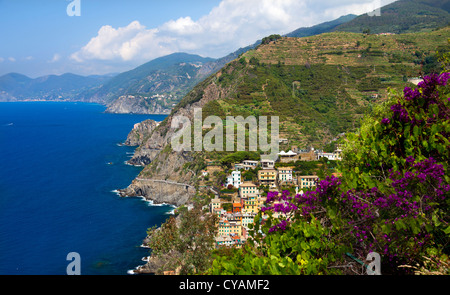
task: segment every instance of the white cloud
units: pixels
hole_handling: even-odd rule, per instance
[[[0,63],[4,61],[4,58],[0,57]]]
[[[141,59],[151,55],[152,51],[156,50],[159,54],[164,53],[164,49],[158,44],[167,38],[156,36],[158,29],[148,29],[137,21],[134,21],[125,27],[120,27],[116,29],[108,25],[101,27],[96,37],[92,38],[87,45],[77,52],[71,55],[72,59],[79,62],[95,59],[100,60],[118,60],[129,61],[137,58]]]
[[[96,36],[91,39],[84,47],[71,55],[71,59],[77,62],[81,62],[94,60],[115,62],[126,61],[131,62],[144,61],[175,52],[184,51],[214,57],[221,57],[241,47],[249,45],[265,36],[276,33],[283,34],[290,32],[300,27],[311,26],[324,21],[328,21],[349,13],[360,14],[373,10],[378,3],[384,5],[395,0],[328,0],[324,1],[310,0],[223,0],[220,4],[212,9],[210,13],[195,21],[189,16],[181,17],[175,20],[170,20],[156,28],[147,28],[138,21],[134,21],[124,27],[114,28],[108,25],[101,27]]]
[[[52,63],[58,62],[61,58],[61,55],[57,53],[55,53],[52,58],[49,62]]]
[[[9,57],[8,59],[10,62],[14,62],[17,60],[13,57]]]

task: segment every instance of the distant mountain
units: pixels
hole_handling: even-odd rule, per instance
[[[112,77],[108,75],[104,76],[94,76],[86,77],[68,73],[59,76],[55,75],[51,75],[40,77],[33,79],[21,74],[15,73],[10,73],[0,77],[0,101],[12,101],[35,100],[75,100],[79,93],[85,90],[97,87]]]
[[[300,28],[292,32],[285,35],[285,37],[306,37],[320,34],[324,33],[329,32],[335,28],[340,25],[348,22],[356,18],[357,16],[358,15],[348,14],[350,15],[343,16],[339,18],[332,21],[326,22],[310,27],[308,27]]]
[[[214,59],[183,53],[176,53],[157,58],[134,69],[120,74],[116,76],[103,85],[93,93],[87,93],[86,96],[91,96],[91,100],[103,101],[108,103],[115,99],[119,96],[127,94],[154,94],[161,92],[167,93],[171,92],[174,88],[171,82],[181,82],[185,84],[189,84],[189,80],[195,78],[199,69],[205,63],[212,61]]]
[[[380,8],[380,16],[365,14],[359,16],[350,21],[335,27],[332,31],[340,31],[361,33],[370,29],[370,33],[383,33],[387,32],[399,34],[404,33],[426,32],[449,25],[450,21],[450,0],[400,0]]]
[[[166,113],[197,83],[203,78],[210,74],[208,70],[205,74],[202,69],[204,65],[214,61],[214,59],[186,53],[176,53],[157,58],[134,69],[120,74],[111,79],[100,87],[86,91],[79,96],[80,100],[103,103],[109,106],[106,112],[131,113]]]

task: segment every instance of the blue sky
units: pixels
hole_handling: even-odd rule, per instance
[[[216,58],[221,57],[239,48],[253,43],[257,40],[272,33],[287,33],[301,27],[314,25],[349,13],[360,14],[370,11],[393,0],[238,0],[130,0],[126,1],[110,0],[78,0],[80,4],[80,16],[68,16],[66,9],[73,0],[0,0],[0,75],[12,72],[20,73],[33,77],[70,72],[83,75],[103,74],[128,70],[155,58],[175,52],[187,52]]]

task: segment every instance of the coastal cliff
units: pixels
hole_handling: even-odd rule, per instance
[[[140,196],[157,204],[163,203],[178,206],[189,204],[196,192],[195,185],[197,180],[197,176],[200,172],[196,163],[201,157],[198,153],[185,151],[181,152],[174,151],[171,146],[171,139],[176,130],[171,127],[172,120],[176,116],[182,115],[188,117],[192,122],[194,108],[200,108],[209,102],[217,99],[227,93],[221,88],[214,83],[210,83],[214,76],[208,79],[208,84],[206,88],[201,87],[197,87],[188,96],[196,95],[196,101],[184,107],[175,109],[163,122],[159,123],[149,120],[136,124],[128,136],[125,144],[132,146],[138,145],[133,156],[128,162],[130,165],[145,166],[136,179],[126,188],[119,191],[120,195],[133,197]]]
[[[147,97],[140,95],[123,95],[118,98],[112,103],[108,107],[105,112],[108,113],[127,114],[125,113],[142,114],[170,114],[170,107],[160,104],[157,98]]]

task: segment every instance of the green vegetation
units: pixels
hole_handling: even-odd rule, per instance
[[[271,42],[275,41],[279,39],[281,39],[281,35],[277,34],[274,34],[267,37],[264,37],[262,40],[261,44],[269,44]]]
[[[203,214],[200,206],[195,206],[191,211],[184,207],[178,210],[178,215],[179,223],[175,217],[170,218],[159,228],[153,227],[148,230],[149,240],[148,245],[152,250],[152,255],[153,259],[161,259],[163,262],[157,270],[157,274],[161,274],[165,271],[172,271],[176,270],[181,274],[194,274],[204,272],[212,263],[211,249],[214,245],[215,216]]]
[[[426,77],[417,89],[405,88],[403,95],[395,95],[384,103],[377,106],[372,114],[366,117],[360,129],[355,133],[348,134],[342,163],[338,165],[343,177],[328,177],[320,182],[315,190],[293,197],[285,190],[279,197],[277,192],[268,192],[266,205],[255,219],[250,241],[242,249],[222,250],[216,251],[215,259],[207,274],[342,274],[361,273],[361,266],[351,267],[353,260],[348,257],[355,257],[364,262],[369,253],[376,252],[381,255],[381,274],[404,274],[421,273],[450,274],[448,263],[450,251],[450,193],[449,160],[450,153],[448,135],[450,131],[449,116],[450,73],[446,72],[440,75],[434,74]],[[268,216],[264,222],[259,221],[263,214]],[[279,217],[275,217],[274,213],[284,213]],[[276,206],[273,201],[280,201]]]
[[[254,160],[259,161],[260,159],[260,154],[256,152],[238,151],[240,152],[235,152],[227,155],[221,159],[221,164],[230,168],[232,164],[236,163],[240,163],[245,160]]]
[[[357,128],[363,115],[388,95],[388,88],[400,90],[409,85],[408,78],[437,71],[440,65],[436,57],[436,47],[445,52],[449,46],[443,36],[449,36],[450,28],[426,34],[412,34],[389,36],[367,36],[351,33],[331,33],[305,38],[284,38],[269,36],[266,42],[255,49],[245,53],[238,59],[226,65],[218,74],[207,79],[186,96],[179,107],[201,100],[205,87],[212,84],[227,91],[228,95],[204,105],[204,117],[212,114],[220,116],[223,120],[226,116],[280,116],[281,134],[287,134],[291,143],[303,148],[312,145],[320,148],[339,134]],[[276,39],[276,43],[268,41]]]

